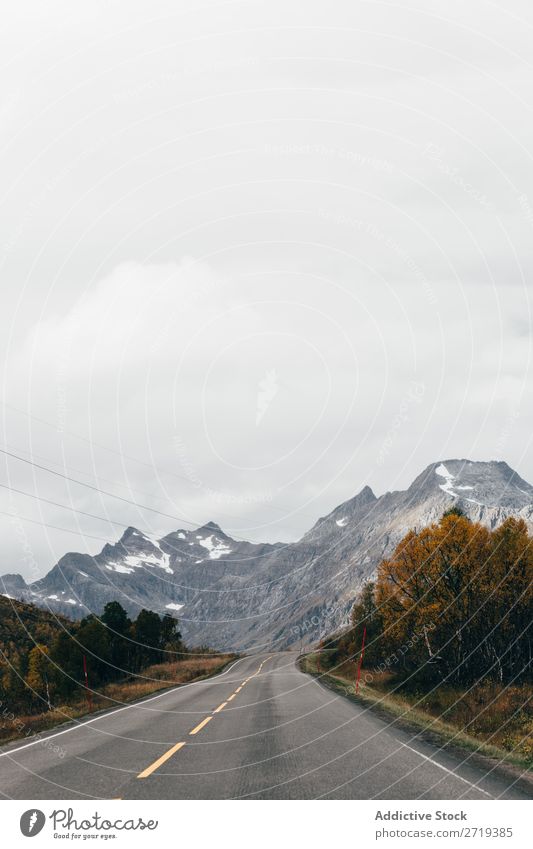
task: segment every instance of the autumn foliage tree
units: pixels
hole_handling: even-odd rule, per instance
[[[31,697],[42,707],[43,702],[50,706],[50,699],[51,695],[50,686],[50,674],[49,651],[48,647],[41,644],[36,644],[29,654],[28,663],[28,672],[26,678],[26,682],[27,686],[31,692]]]
[[[381,563],[376,584],[375,601],[382,619],[384,646],[400,655],[403,668],[431,680],[467,683],[483,677],[492,677],[507,682],[531,675],[532,606],[533,600],[533,542],[523,521],[510,518],[493,532],[457,513],[447,513],[440,522],[418,531],[410,531],[398,545],[391,557]]]

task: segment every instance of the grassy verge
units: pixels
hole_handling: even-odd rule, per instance
[[[533,780],[533,724],[531,687],[516,687],[498,691],[497,685],[486,684],[478,686],[467,693],[449,688],[440,688],[429,694],[393,691],[396,683],[390,674],[373,675],[372,684],[360,683],[358,694],[355,696],[354,663],[342,664],[334,669],[324,671],[317,653],[301,658],[302,670],[321,679],[328,686],[378,713],[389,722],[417,733],[444,748],[458,748],[488,758],[492,761],[529,771],[528,782]]]
[[[229,663],[238,657],[233,654],[207,656],[200,658],[191,657],[177,662],[160,664],[145,669],[141,672],[142,677],[135,677],[119,682],[110,683],[101,687],[97,693],[92,694],[92,714],[125,704],[175,686],[208,678],[222,671]],[[82,698],[73,698],[69,703],[55,706],[53,710],[31,715],[17,716],[5,711],[0,716],[0,744],[31,737],[38,733],[82,717],[89,713],[87,700],[84,694]]]

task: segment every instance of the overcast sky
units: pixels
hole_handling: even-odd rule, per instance
[[[262,2],[47,2],[5,8],[0,43],[1,276],[2,449],[162,513],[151,512],[2,455],[0,483],[101,518],[91,518],[2,488],[0,494],[2,555],[1,571],[37,578],[68,550],[95,552],[130,524],[157,535],[212,519],[234,534],[255,540],[295,540],[319,517],[369,483],[377,494],[407,486],[428,463],[447,458],[503,459],[533,483],[531,439],[531,288],[533,228],[533,10],[529,2],[381,2],[290,0]]]

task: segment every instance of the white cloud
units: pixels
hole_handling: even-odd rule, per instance
[[[0,316],[5,398],[53,426],[7,411],[5,441],[116,492],[199,524],[210,518],[253,538],[292,538],[368,481],[379,491],[407,485],[426,463],[451,456],[502,457],[533,481],[526,402],[531,390],[530,252],[533,198],[528,77],[530,32],[516,18],[532,14],[523,3],[494,13],[487,5],[425,2],[384,8],[377,4],[213,4],[208,16],[194,5],[164,5],[156,19],[145,1],[130,4],[127,24],[121,7],[92,5],[82,20],[59,2],[43,16],[17,13],[6,29],[5,59],[12,61],[2,94],[4,201],[0,211],[5,308]],[[7,470],[13,485],[157,533],[171,529],[173,521],[97,495],[11,461]],[[121,529],[4,493],[3,508],[100,536],[116,536]],[[98,543],[26,526],[26,542],[44,571],[67,548],[96,548]],[[6,556],[14,568],[28,571],[31,557],[8,521],[4,522]],[[412,385],[424,388],[413,401]]]

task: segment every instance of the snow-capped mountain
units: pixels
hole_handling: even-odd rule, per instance
[[[443,460],[431,465],[404,491],[389,492],[377,498],[369,487],[319,520],[296,544],[256,544],[230,538],[213,521],[195,530],[178,530],[158,540],[130,527],[116,544],[107,544],[99,555],[67,553],[45,577],[27,586],[20,575],[9,574],[0,579],[0,593],[79,618],[91,611],[99,613],[108,601],[117,599],[133,614],[143,607],[179,615],[182,630],[189,641],[246,650],[255,647],[281,648],[301,640],[312,643],[346,621],[356,589],[375,572],[377,566],[410,528],[419,528],[438,520],[446,509],[457,503],[473,519],[494,528],[509,515],[523,517],[533,529],[533,487],[522,479],[505,462],[471,462],[467,460]]]

